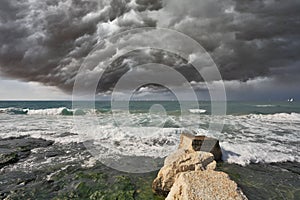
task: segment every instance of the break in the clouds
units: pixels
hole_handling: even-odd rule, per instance
[[[275,84],[283,84],[288,88],[290,84],[299,84],[300,42],[300,0],[294,0],[154,0],[28,0],[1,0],[0,5],[0,70],[3,75],[24,81],[34,81],[50,86],[55,86],[67,92],[71,92],[77,72],[83,61],[86,57],[100,42],[113,35],[124,31],[142,27],[157,27],[168,28],[182,32],[199,42],[211,55],[219,68],[223,79],[227,81],[244,81],[266,78],[270,80]],[[122,56],[114,62],[104,76],[100,91],[105,92],[109,91],[123,74],[141,63],[149,62],[166,64],[175,68],[187,78],[189,82],[201,82],[202,80],[196,77],[192,67],[186,61],[171,53],[154,50],[150,50],[146,52],[141,51]],[[99,66],[89,69],[88,77],[99,71]],[[104,51],[111,44],[107,42],[104,46]],[[122,53],[115,50],[115,56]]]

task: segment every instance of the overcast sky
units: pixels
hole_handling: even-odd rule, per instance
[[[0,0],[0,100],[11,99],[70,99],[76,75],[85,58],[103,40],[124,31],[136,28],[149,27],[167,28],[182,32],[200,43],[214,60],[224,80],[228,98],[232,100],[285,100],[292,97],[300,100],[300,33],[300,0],[294,0],[122,0],[7,0]],[[181,58],[168,52],[150,50],[146,52],[139,51],[124,55],[113,62],[108,70],[104,71],[104,78],[97,89],[99,93],[109,94],[121,76],[140,64],[145,62],[165,64],[172,67],[180,72],[193,86],[199,95],[206,99],[207,95],[202,86],[204,80],[196,77],[189,63]],[[155,86],[142,87],[140,92],[142,97],[165,92]],[[89,77],[97,75],[100,65],[89,69],[85,81],[88,85]],[[102,50],[103,56],[105,51],[116,46],[110,42],[106,42]],[[134,43],[137,37],[128,38]],[[114,57],[121,53],[116,50]],[[209,84],[220,84],[216,81]],[[102,60],[110,60],[111,56]],[[146,36],[145,41],[150,40]]]

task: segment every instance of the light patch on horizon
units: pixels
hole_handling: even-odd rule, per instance
[[[47,86],[45,86],[39,83],[33,82],[22,82],[17,80],[3,79],[0,76],[0,100],[70,100],[71,96],[67,94],[64,93],[60,90],[55,87]]]

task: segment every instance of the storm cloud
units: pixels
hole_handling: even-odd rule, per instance
[[[287,80],[299,81],[300,45],[300,0],[183,0],[50,0],[1,0],[0,5],[0,72],[5,76],[25,81],[33,81],[51,86],[55,86],[67,92],[72,92],[74,81],[79,68],[86,57],[100,42],[113,35],[130,29],[145,27],[154,27],[167,28],[179,31],[198,41],[210,54],[219,68],[223,79],[229,81],[246,81],[266,77],[277,83],[281,83]],[[166,64],[173,66],[191,82],[201,82],[202,80],[196,77],[192,67],[184,60],[170,53],[154,50],[146,53],[141,51],[122,56],[116,60],[105,74],[100,90],[104,92],[110,90],[121,76],[133,67],[145,62]],[[91,73],[99,69],[90,69]]]

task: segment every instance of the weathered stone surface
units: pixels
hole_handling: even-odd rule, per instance
[[[222,157],[222,152],[218,140],[202,136],[195,136],[191,134],[182,134],[179,149],[165,159],[164,166],[159,172],[157,177],[153,183],[152,188],[155,193],[163,196],[167,196],[167,200],[208,200],[212,199],[225,200],[243,200],[247,199],[238,187],[236,183],[229,179],[228,175],[222,172],[213,171],[216,167],[216,160],[219,161]]]
[[[215,169],[217,163],[214,161],[214,157],[211,153],[198,151],[196,152],[190,152],[186,150],[179,149],[165,159],[165,164],[163,168],[159,172],[157,177],[154,181],[152,187],[153,191],[158,194],[163,196],[167,196],[175,180],[176,175],[182,172],[211,169]]]
[[[7,165],[12,164],[17,162],[21,159],[23,159],[29,156],[32,149],[41,147],[45,147],[49,146],[53,144],[53,141],[49,141],[41,139],[32,138],[24,136],[17,138],[13,137],[0,140],[0,169]]]
[[[216,161],[221,161],[222,159],[222,153],[221,148],[217,139],[211,138],[204,136],[196,136],[192,134],[186,133],[182,133],[181,136],[180,140],[179,149],[184,149],[190,151],[200,151],[209,152],[213,154],[215,158]]]
[[[247,200],[247,198],[237,186],[237,184],[231,180],[228,175],[223,172],[218,172],[211,170],[207,170],[203,171],[184,172],[177,175],[175,182],[169,194],[165,200],[209,200],[213,199],[224,200]]]
[[[5,149],[1,149],[0,152],[0,168],[4,167],[3,166],[17,162],[18,158],[16,153],[12,151]]]

